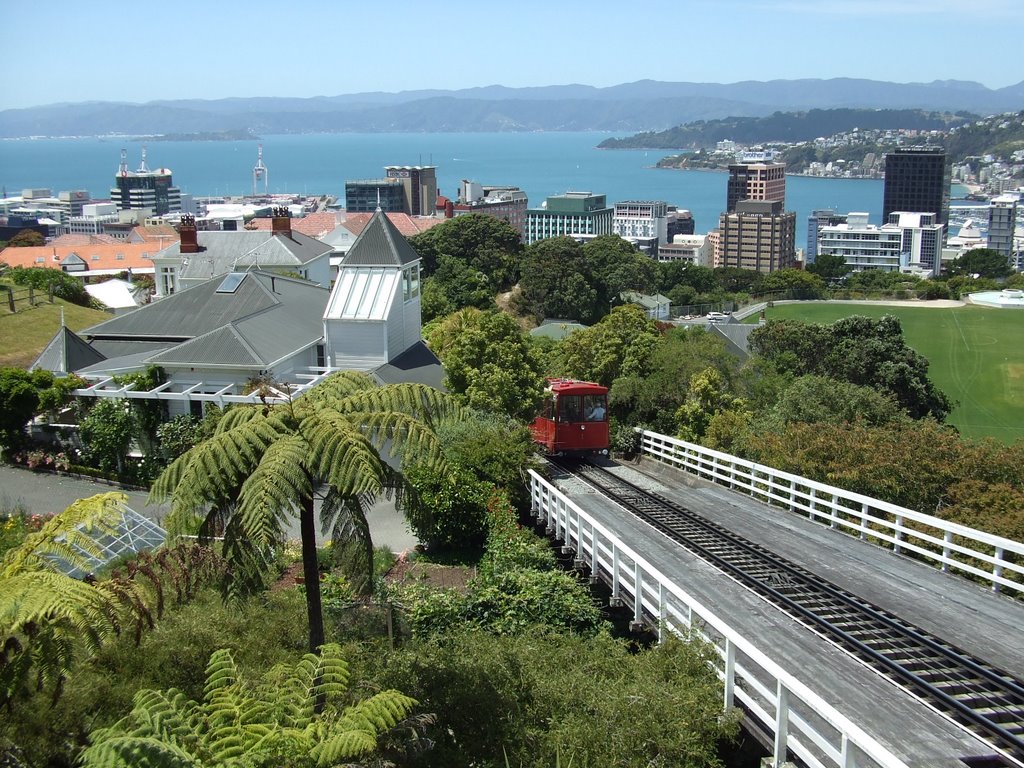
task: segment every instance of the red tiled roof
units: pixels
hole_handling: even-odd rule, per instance
[[[130,242],[155,242],[163,247],[179,240],[180,238],[178,231],[171,225],[163,224],[161,225],[139,226],[134,227],[129,236]]]
[[[124,242],[110,235],[102,234],[93,234],[73,233],[62,235],[50,241],[49,245],[58,247],[69,246],[83,246],[97,244],[115,244],[119,242]]]
[[[399,231],[404,237],[410,237],[418,234],[444,222],[444,218],[424,217],[412,217],[404,213],[389,213],[385,213],[389,220]],[[358,236],[366,226],[374,213],[349,213],[341,223],[354,234]]]
[[[293,231],[303,234],[313,238],[318,238],[330,233],[337,227],[337,216],[332,212],[315,212],[301,218],[291,219],[291,227]],[[256,218],[247,223],[246,228],[267,231],[272,231],[272,218]]]
[[[154,266],[151,258],[159,249],[156,243],[129,243],[121,241],[114,244],[94,244],[63,246],[46,245],[34,247],[6,248],[0,252],[0,262],[6,262],[9,266],[34,267],[61,269],[64,262],[74,253],[84,262],[86,271],[141,269],[152,270]]]

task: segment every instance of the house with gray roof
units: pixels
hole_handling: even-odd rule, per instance
[[[386,217],[375,215],[349,251],[332,291],[312,282],[255,269],[229,272],[80,332],[90,356],[73,371],[92,383],[75,393],[83,396],[145,398],[168,401],[170,415],[186,412],[201,413],[203,402],[227,403],[285,399],[296,396],[334,370],[366,370],[383,383],[413,381],[441,388],[444,376],[439,362],[421,339],[419,256]],[[145,370],[152,365],[162,368],[167,381],[152,390],[137,392],[114,381],[117,375]],[[65,333],[63,345],[82,353]],[[252,392],[255,383],[264,383],[258,395]]]
[[[292,229],[287,211],[277,210],[272,218],[272,230],[198,231],[193,216],[183,216],[178,241],[152,255],[157,298],[162,298],[218,276],[249,270],[293,274],[328,288],[331,283],[330,255],[334,249],[329,245]]]
[[[649,318],[666,321],[670,318],[671,300],[666,296],[659,294],[644,294],[634,291],[625,291],[620,294],[620,298],[623,302],[636,304],[642,307]]]

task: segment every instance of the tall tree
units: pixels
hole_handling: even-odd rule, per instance
[[[523,248],[519,233],[505,220],[482,214],[459,215],[411,238],[410,242],[423,260],[424,273],[429,276],[441,265],[441,256],[447,256],[463,263],[466,267],[483,273],[488,279],[492,293],[507,289],[515,282],[517,263]]]
[[[561,343],[561,353],[564,369],[560,372],[572,377],[596,382],[610,387],[619,376],[641,376],[646,372],[647,362],[660,339],[656,325],[639,306],[630,304],[616,307],[605,317],[592,327],[574,332]]]
[[[155,502],[173,498],[167,526],[172,533],[209,534],[225,523],[225,554],[245,574],[258,569],[266,552],[281,542],[288,517],[299,517],[309,630],[309,648],[314,652],[325,642],[315,536],[314,493],[327,486],[321,514],[323,526],[331,525],[334,542],[358,542],[364,575],[371,571],[372,549],[365,508],[379,493],[404,490],[402,474],[391,468],[381,453],[386,447],[391,455],[437,468],[442,466],[441,451],[432,427],[436,418],[454,413],[456,407],[449,397],[424,385],[400,384],[378,387],[367,374],[343,371],[332,375],[297,400],[276,405],[239,407],[224,413],[213,436],[176,459],[154,483],[150,496]]]
[[[599,236],[583,245],[583,252],[594,280],[598,293],[598,301],[605,310],[613,304],[617,303],[621,292],[631,290],[646,293],[653,291],[657,286],[656,265],[648,256],[641,253],[630,243],[617,235],[610,234]]]
[[[543,393],[544,380],[541,361],[514,319],[505,313],[465,309],[450,316],[438,326],[430,336],[430,345],[444,364],[446,372],[445,384],[460,401],[479,410],[524,419],[530,417]]]
[[[539,321],[546,317],[576,320],[585,323],[596,321],[603,315],[598,306],[598,293],[594,286],[594,278],[582,247],[570,237],[554,237],[533,243],[526,249],[521,266],[521,309]]]
[[[825,253],[817,255],[816,259],[813,263],[806,265],[806,271],[816,275],[826,281],[841,279],[850,273],[852,269],[847,263],[843,256],[836,254]]]
[[[830,325],[808,324],[793,320],[771,321],[750,333],[750,350],[780,370],[798,376],[813,374],[873,388],[891,395],[910,416],[917,419],[930,416],[942,421],[952,408],[952,404],[928,377],[928,360],[905,344],[899,319],[889,314],[877,321],[858,315],[844,318]]]
[[[1013,271],[1005,254],[993,249],[981,248],[969,250],[963,255],[952,261],[948,269],[950,275],[975,275],[985,278],[1001,278],[1009,276]]]

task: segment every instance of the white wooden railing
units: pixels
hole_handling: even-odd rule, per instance
[[[723,705],[727,711],[738,703],[774,735],[773,766],[782,766],[789,750],[810,768],[849,768],[869,766],[884,768],[907,768],[905,763],[806,685],[787,672],[761,649],[772,647],[772,635],[758,635],[757,646],[726,623],[710,609],[677,585],[610,531],[535,472],[530,472],[531,501],[533,513],[586,564],[592,574],[610,585],[612,600],[632,607],[635,621],[656,625],[661,639],[665,632],[698,635],[718,650],[715,669],[724,685]]]
[[[990,584],[993,591],[1004,589],[1015,596],[1024,596],[1024,543],[1001,537],[883,501],[845,490],[654,432],[641,430],[641,450],[644,455],[680,468],[699,477],[750,495],[764,502],[803,513],[811,520],[901,553],[936,564],[943,571],[959,571],[976,577]]]

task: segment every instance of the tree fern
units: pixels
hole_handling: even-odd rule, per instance
[[[348,690],[349,670],[338,645],[325,645],[319,655],[308,654],[290,669],[274,669],[259,684],[248,683],[239,672],[229,650],[219,650],[210,657],[202,703],[187,700],[180,691],[142,691],[136,694],[132,713],[110,728],[96,731],[81,758],[83,768],[125,768],[129,766],[226,768],[230,766],[315,764],[326,766],[375,753],[379,737],[403,721],[417,702],[395,691],[386,691],[340,711],[338,705]],[[314,700],[326,695],[327,709],[321,714],[314,711]]]

